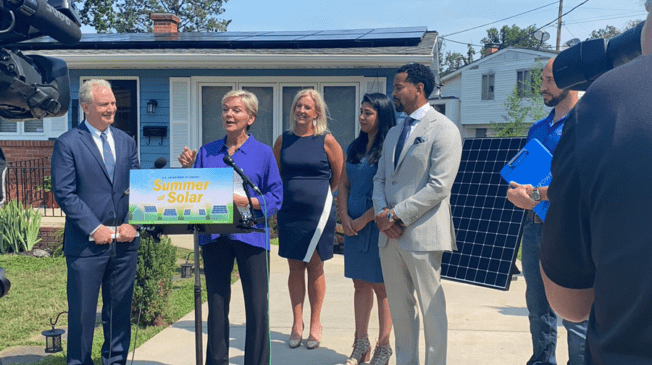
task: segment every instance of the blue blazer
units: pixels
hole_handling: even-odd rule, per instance
[[[90,233],[101,224],[112,227],[128,222],[128,203],[129,173],[131,169],[140,169],[139,164],[136,143],[130,136],[114,127],[110,127],[114,137],[116,158],[113,183],[109,178],[102,156],[85,123],[81,123],[79,127],[69,131],[60,136],[55,143],[51,164],[52,186],[55,198],[66,216],[64,253],[68,256],[77,256],[82,257],[99,255],[109,249],[111,245],[97,245],[89,239]],[[139,237],[131,243],[139,244]]]

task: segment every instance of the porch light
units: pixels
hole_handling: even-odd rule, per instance
[[[158,105],[158,104],[157,100],[153,99],[150,99],[147,104],[147,113],[150,114],[154,114]]]

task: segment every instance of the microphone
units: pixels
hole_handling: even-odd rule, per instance
[[[160,169],[166,166],[167,162],[167,159],[164,157],[160,157],[155,161],[154,166],[156,169]]]
[[[24,17],[27,23],[45,34],[66,45],[73,45],[79,42],[82,36],[80,28],[69,18],[64,14],[53,7],[43,0],[9,0],[11,7],[16,11],[18,15]]]
[[[245,184],[251,186],[254,191],[261,196],[263,195],[259,188],[256,186],[242,170],[242,169],[237,166],[233,160],[228,154],[224,156],[223,160],[225,164],[233,168],[236,173],[238,173],[243,180]]]

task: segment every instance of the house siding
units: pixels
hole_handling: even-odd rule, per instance
[[[545,58],[551,58],[555,54],[539,51],[516,49],[508,49],[485,60],[481,59],[468,66],[449,80],[444,80],[442,91],[442,96],[455,96],[460,98],[460,123],[464,136],[474,136],[474,130],[479,127],[486,128],[491,128],[491,123],[500,123],[505,122],[503,117],[506,113],[504,103],[517,81],[517,72],[535,67],[538,63],[545,64]],[[494,100],[482,100],[482,76],[488,74],[494,74]],[[550,108],[545,108],[548,113]]]

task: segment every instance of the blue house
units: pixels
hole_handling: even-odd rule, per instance
[[[34,122],[40,126],[25,125],[12,132],[0,120],[0,140],[51,141],[70,128],[76,127],[84,118],[77,97],[80,84],[91,78],[103,78],[111,81],[118,107],[114,125],[137,139],[142,168],[152,168],[156,159],[166,157],[171,167],[178,166],[177,157],[184,147],[197,148],[224,135],[220,116],[222,95],[234,89],[244,89],[256,94],[260,103],[258,117],[250,131],[257,139],[271,146],[279,135],[287,129],[292,99],[301,88],[315,88],[323,93],[330,112],[329,128],[342,147],[347,145],[357,136],[359,107],[362,96],[369,92],[391,93],[394,74],[399,66],[411,62],[429,65],[438,74],[436,58],[437,33],[420,27],[316,31],[193,33],[177,33],[179,18],[170,14],[154,14],[155,25],[153,33],[125,34],[85,34],[76,46],[67,46],[50,40],[36,40],[19,44],[26,54],[39,54],[61,58],[69,64],[73,104],[65,117]]]

